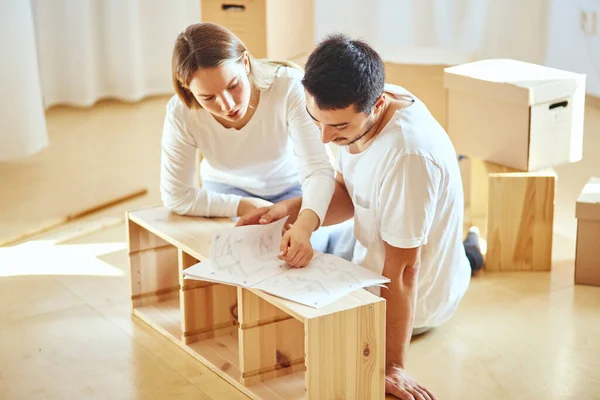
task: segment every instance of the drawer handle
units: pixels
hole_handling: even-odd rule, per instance
[[[244,11],[246,7],[244,6],[246,5],[232,4],[228,4],[226,3],[221,5],[222,10],[226,11],[230,10],[237,11]]]
[[[549,110],[551,110],[555,108],[561,107],[565,107],[565,109],[568,105],[568,101],[561,101],[563,102],[559,102],[549,105]]]

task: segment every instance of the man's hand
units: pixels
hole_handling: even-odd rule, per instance
[[[402,400],[436,400],[435,396],[425,388],[420,385],[407,374],[405,370],[399,367],[388,367],[386,372],[385,385],[385,389],[386,393],[394,396]]]
[[[314,254],[310,240],[312,230],[305,227],[298,223],[295,223],[290,229],[285,232],[282,239],[280,248],[281,252],[278,258],[284,261],[289,265],[293,267],[300,268],[305,267],[311,260]]]

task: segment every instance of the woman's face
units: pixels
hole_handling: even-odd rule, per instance
[[[247,112],[251,93],[251,85],[248,77],[249,69],[249,61],[246,55],[238,62],[229,62],[219,67],[211,68],[200,68],[194,74],[189,84],[189,89],[203,108],[216,116],[232,122],[241,120]]]

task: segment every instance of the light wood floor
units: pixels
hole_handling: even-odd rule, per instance
[[[85,116],[96,122],[87,125],[95,138],[107,131],[121,129],[128,112],[141,122],[127,124],[136,140],[131,153],[125,154],[120,146],[132,144],[130,137],[110,135],[103,154],[107,167],[89,171],[91,182],[80,181],[70,195],[96,190],[99,175],[108,173],[115,186],[131,184],[131,175],[113,173],[118,170],[134,169],[136,178],[150,189],[148,196],[69,224],[21,245],[0,249],[0,399],[245,399],[243,395],[161,336],[130,315],[126,243],[121,219],[126,209],[158,203],[158,168],[160,127],[149,127],[148,120],[159,124],[164,114],[165,98],[154,98],[135,106],[110,103],[87,110],[54,109],[48,113],[49,124],[67,128]],[[409,372],[442,399],[526,399],[561,400],[600,399],[600,288],[573,285],[573,263],[575,231],[574,202],[581,188],[591,174],[600,174],[600,117],[594,109],[586,114],[585,161],[556,168],[559,175],[556,212],[553,273],[488,273],[476,276],[456,315],[450,322],[412,342],[409,355]],[[4,194],[3,204],[15,204],[17,196],[9,198],[36,179],[23,173]],[[54,164],[47,162],[46,185],[61,184],[72,171],[51,172]],[[50,194],[34,193],[50,209],[61,206]],[[68,151],[76,151],[81,138],[75,138]],[[47,151],[60,152],[67,149],[55,146]]]

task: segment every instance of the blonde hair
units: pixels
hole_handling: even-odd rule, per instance
[[[194,73],[200,68],[210,68],[219,67],[229,62],[241,62],[245,52],[248,56],[250,69],[249,76],[250,83],[260,90],[268,90],[274,82],[278,69],[282,66],[303,69],[293,62],[261,59],[255,59],[250,53],[242,41],[229,30],[217,24],[211,23],[198,23],[189,26],[179,34],[175,42],[172,59],[172,78],[175,91],[182,102],[189,108],[202,108],[189,89],[189,84]]]

